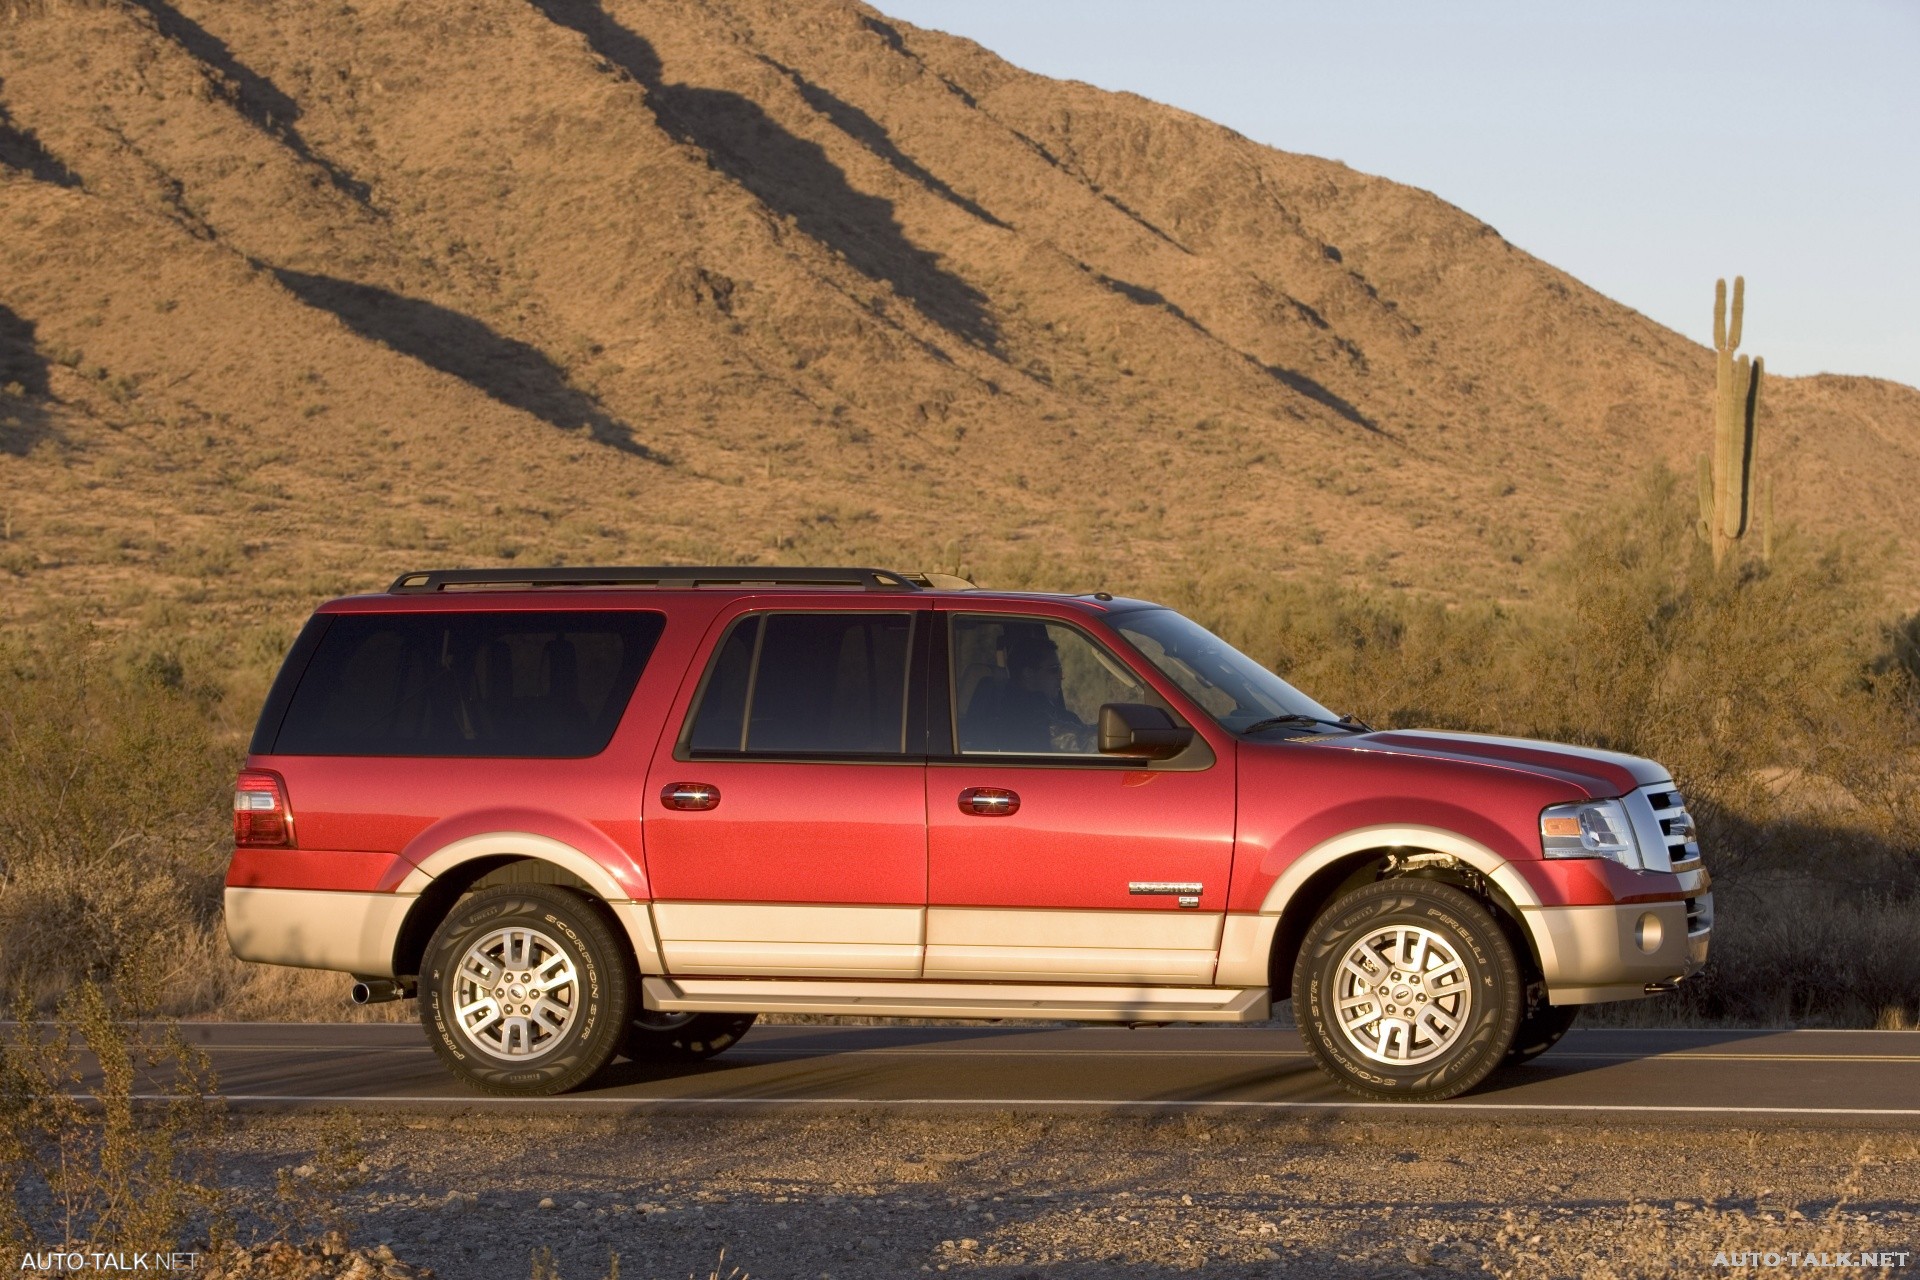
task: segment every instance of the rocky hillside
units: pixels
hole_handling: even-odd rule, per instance
[[[1210,122],[1141,99],[1028,75],[969,42],[911,27],[849,0],[92,0],[3,0],[0,25],[0,617],[21,618],[65,597],[171,632],[258,617],[269,652],[320,592],[371,586],[431,561],[857,558],[924,567],[965,562],[1008,580],[1114,586],[1207,564],[1263,575],[1310,570],[1448,594],[1520,596],[1575,514],[1595,510],[1658,461],[1687,470],[1705,438],[1711,354],[1511,245],[1494,229],[1426,192],[1257,144]],[[1920,391],[1886,381],[1824,377],[1770,383],[1763,427],[1781,518],[1885,541],[1911,571],[1920,521]],[[1764,353],[1766,287],[1755,280],[1747,332]],[[1702,309],[1716,273],[1742,264],[1701,263]]]

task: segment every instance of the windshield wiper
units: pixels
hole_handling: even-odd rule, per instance
[[[1306,725],[1325,725],[1357,732],[1372,732],[1371,727],[1353,716],[1342,716],[1336,720],[1296,713],[1263,718],[1239,730],[1244,735],[1276,727]]]

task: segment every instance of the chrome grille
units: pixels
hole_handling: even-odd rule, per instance
[[[1667,850],[1671,870],[1681,873],[1701,866],[1701,854],[1694,823],[1686,808],[1683,794],[1669,782],[1640,789],[1651,807]]]

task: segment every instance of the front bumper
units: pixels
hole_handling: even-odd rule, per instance
[[[1695,898],[1646,903],[1536,907],[1522,911],[1537,953],[1551,1004],[1573,1005],[1642,998],[1697,973],[1706,963],[1713,920],[1712,894],[1704,893]]]
[[[257,962],[345,972],[360,977],[394,977],[394,954],[401,927],[417,896],[392,893],[238,887],[225,888],[224,909],[230,947],[237,958]]]

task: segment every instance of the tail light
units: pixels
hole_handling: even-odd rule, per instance
[[[283,781],[277,773],[261,770],[247,770],[240,773],[235,786],[233,811],[235,844],[239,847],[290,847],[294,845],[293,822]]]

